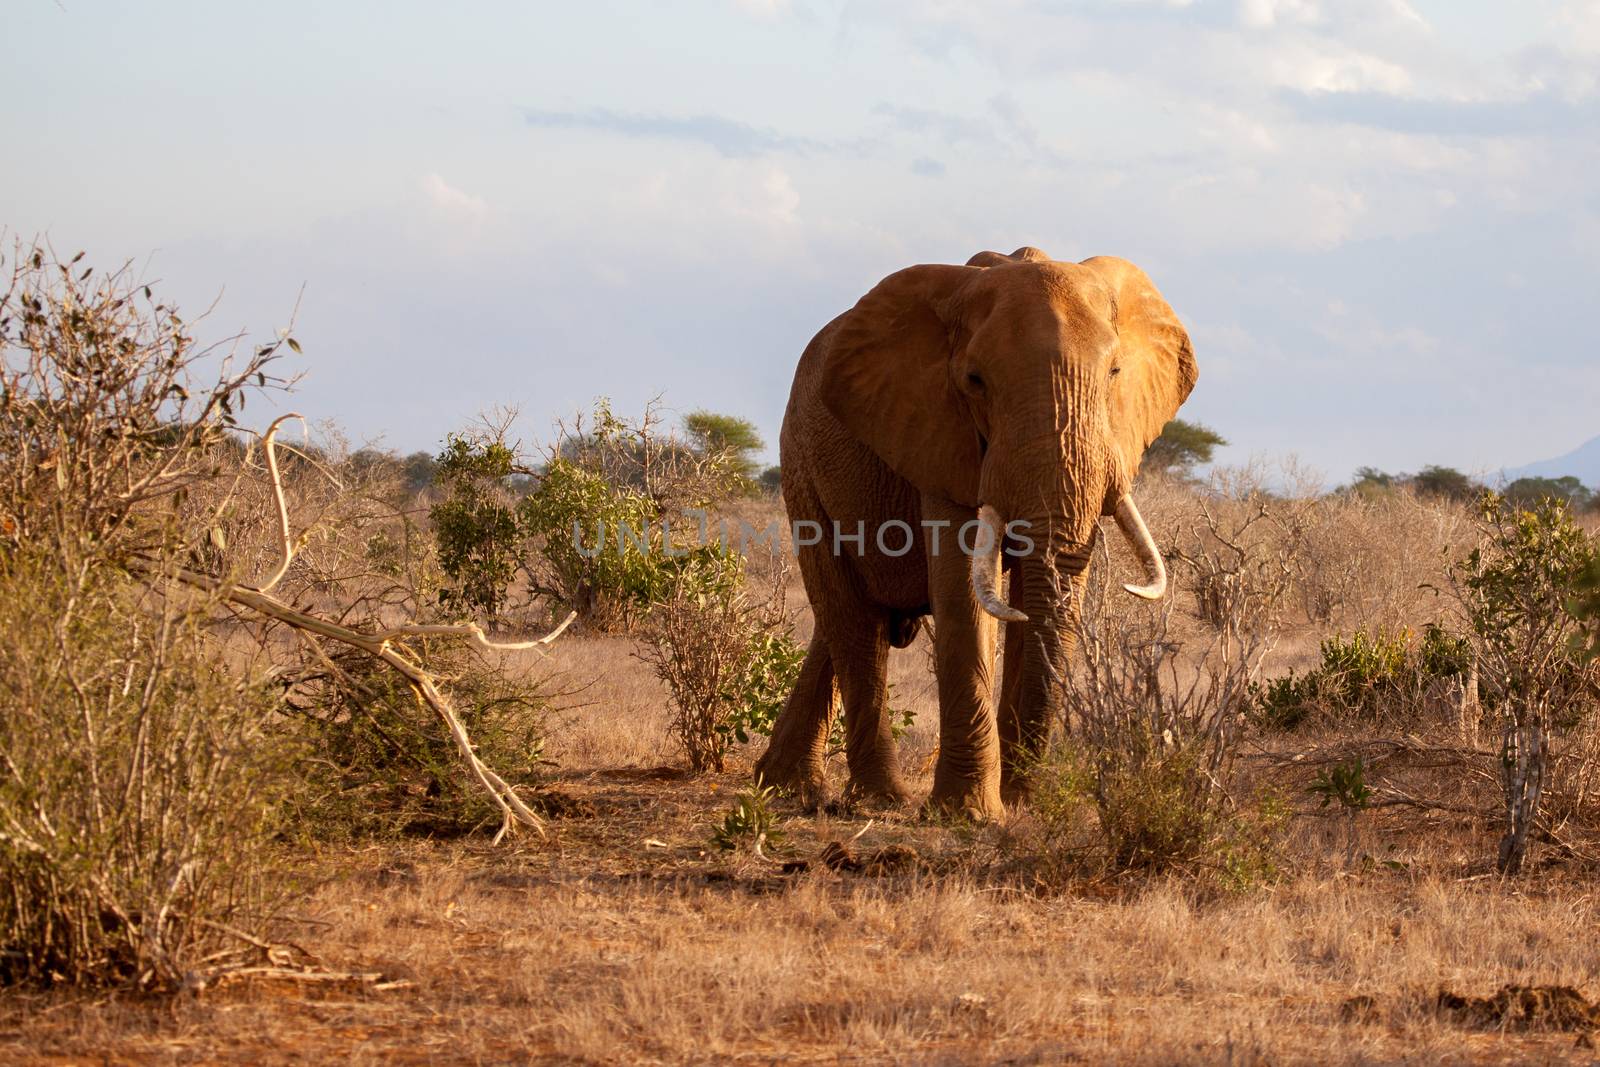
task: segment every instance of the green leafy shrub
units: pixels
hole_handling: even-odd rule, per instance
[[[727,705],[734,710],[715,728],[730,742],[749,743],[753,736],[769,736],[788,696],[798,679],[806,649],[787,632],[759,631],[751,636],[743,669],[724,694]]]
[[[719,573],[710,579],[687,574],[660,603],[653,606],[645,622],[643,657],[667,686],[672,705],[670,728],[694,772],[724,769],[729,744],[769,729],[797,676],[803,652],[792,640],[784,603],[784,571],[777,571],[764,596],[754,596],[744,583],[738,556],[719,563]]]
[[[607,481],[600,472],[557,458],[545,468],[534,491],[522,502],[519,513],[526,536],[537,539],[548,590],[562,603],[578,609],[593,621],[630,627],[679,584],[700,580],[702,592],[713,592],[737,579],[733,548],[715,540],[684,546],[687,522],[674,532],[671,519],[643,492]]]
[[[1371,720],[1415,715],[1431,680],[1465,676],[1471,665],[1471,649],[1467,639],[1430,622],[1419,640],[1410,629],[1392,632],[1382,628],[1329,637],[1322,642],[1320,665],[1304,674],[1290,673],[1252,685],[1251,716],[1257,724],[1273,730],[1292,730],[1319,713],[1338,720],[1355,719]]]
[[[478,614],[493,620],[507,604],[510,586],[527,564],[528,551],[526,521],[508,483],[519,468],[517,454],[500,438],[451,435],[439,456],[433,478],[445,495],[429,509],[440,566],[447,580],[438,593],[442,605],[461,615]]]
[[[434,483],[443,496],[430,510],[440,564],[447,579],[440,602],[460,614],[494,618],[514,608],[514,593],[545,598],[552,608],[577,610],[591,627],[631,629],[676,587],[691,580],[727,583],[734,549],[704,529],[705,508],[744,486],[736,449],[716,447],[718,426],[701,426],[700,445],[692,448],[657,432],[654,407],[637,423],[618,418],[602,400],[589,422],[565,429],[545,466],[536,470],[507,439],[504,424],[470,435],[452,435],[440,457]]]
[[[1592,576],[1600,572],[1600,545],[1575,522],[1566,503],[1546,497],[1531,507],[1519,507],[1491,492],[1480,500],[1479,544],[1450,569],[1453,588],[1467,617],[1484,700],[1500,719],[1502,735],[1500,767],[1507,816],[1497,861],[1504,874],[1519,871],[1542,803],[1554,802],[1565,818],[1589,821],[1595,816],[1588,803],[1587,771],[1600,744],[1594,712],[1600,692],[1595,666],[1584,659],[1583,593]]]
[[[1472,648],[1470,640],[1466,637],[1452,632],[1437,624],[1432,623],[1425,625],[1420,645],[1414,654],[1421,671],[1429,677],[1440,678],[1462,677],[1468,674],[1472,665]]]

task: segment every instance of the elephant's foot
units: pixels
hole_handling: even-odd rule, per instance
[[[909,805],[913,796],[897,773],[856,776],[852,776],[846,788],[843,799],[854,808],[900,808]]]
[[[975,778],[937,775],[932,792],[924,810],[928,816],[964,818],[977,822],[992,822],[1002,818],[1005,810],[997,775],[990,774]]]
[[[785,758],[784,754],[770,747],[756,763],[755,778],[764,786],[769,786],[798,799],[807,812],[815,812],[827,806],[830,798],[825,772],[820,762],[805,758]]]
[[[1019,771],[1002,771],[1000,793],[1003,803],[1008,806],[1013,807],[1028,804],[1031,792],[1031,784],[1027,775]]]

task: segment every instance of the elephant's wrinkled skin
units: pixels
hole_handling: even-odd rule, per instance
[[[1187,332],[1142,270],[1109,256],[1069,264],[1026,247],[1010,255],[981,252],[963,266],[921,264],[892,274],[815,337],[800,359],[781,433],[782,490],[792,521],[811,520],[826,531],[820,543],[799,548],[799,562],[817,626],[799,678],[756,770],[766,780],[820,801],[824,792],[823,760],[835,682],[844,703],[851,794],[891,802],[906,800],[885,706],[888,649],[910,643],[922,615],[933,614],[940,713],[939,753],[930,806],[981,819],[1002,813],[1002,795],[1021,792],[1020,758],[1041,739],[1060,704],[1074,609],[1100,516],[1115,514],[1153,576],[1138,594],[1160,596],[1166,579],[1129,494],[1142,454],[1192,390],[1197,372]],[[1033,551],[1004,561],[1011,576],[1010,611],[993,596],[993,555],[970,558],[954,546],[954,532],[980,514],[1000,524],[1026,523]],[[996,712],[993,698],[996,617],[1019,612],[1028,620],[1006,622],[1006,671]],[[916,531],[910,550],[896,556],[907,536],[899,526],[874,534],[894,519]]]

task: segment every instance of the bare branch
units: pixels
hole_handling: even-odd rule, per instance
[[[272,422],[263,437],[263,445],[277,511],[283,558],[279,566],[269,578],[255,587],[259,592],[268,593],[288,572],[296,550],[292,539],[287,506],[276,456],[275,439],[279,426],[291,419],[300,419],[304,425],[303,417],[297,413],[289,413],[279,417]]]

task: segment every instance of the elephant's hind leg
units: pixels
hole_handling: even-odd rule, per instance
[[[824,766],[827,742],[835,709],[835,675],[825,642],[819,637],[813,637],[803,662],[797,682],[778,718],[766,751],[757,762],[756,773],[763,783],[794,792],[810,810],[819,807],[828,800]]]

